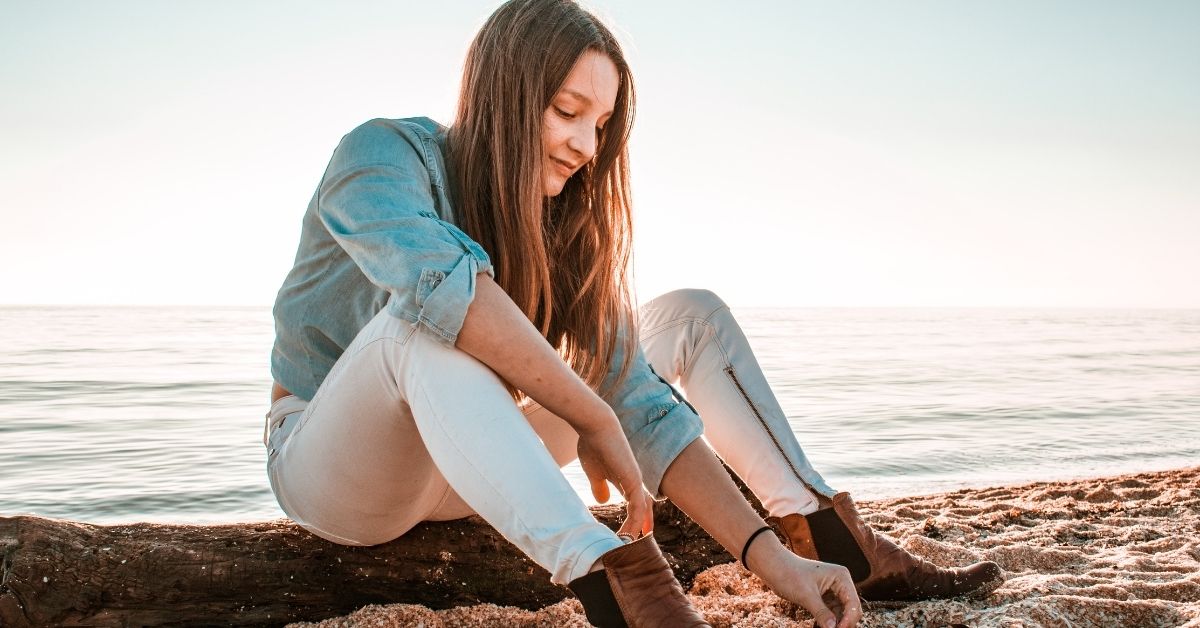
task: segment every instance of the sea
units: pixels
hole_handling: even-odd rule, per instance
[[[1200,310],[776,308],[733,308],[807,456],[831,485],[862,500],[1018,483],[1053,481],[1200,465]],[[268,361],[274,330],[269,307],[160,307],[4,306],[0,308],[0,516],[27,514],[97,523],[158,522],[189,523],[243,522],[284,517],[268,485],[262,435],[270,383]],[[563,470],[586,504],[595,504],[577,462]]]

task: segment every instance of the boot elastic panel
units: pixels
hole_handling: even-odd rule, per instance
[[[834,508],[827,508],[805,516],[809,526],[816,549],[821,561],[835,563],[846,567],[855,583],[865,581],[871,574],[870,564],[852,533],[838,515]]]
[[[591,625],[601,628],[628,628],[627,624],[616,600],[606,574],[606,570],[592,572],[571,581],[567,586],[581,602],[586,616]]]

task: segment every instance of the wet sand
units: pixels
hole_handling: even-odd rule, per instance
[[[1092,626],[1186,626],[1200,628],[1200,467],[1170,471],[973,490],[861,503],[858,507],[868,521],[909,550],[941,565],[956,565],[982,559],[996,561],[1007,571],[1008,581],[983,599],[960,599],[899,604],[867,604],[863,627],[921,626],[1073,627]],[[569,599],[536,611],[482,604],[439,611],[412,605],[370,605],[349,615],[316,623],[295,623],[290,626],[353,627],[405,627],[512,626],[529,627],[588,626],[577,600]],[[688,594],[714,627],[809,627],[813,624],[807,612],[766,590],[757,578],[733,563],[701,572]]]

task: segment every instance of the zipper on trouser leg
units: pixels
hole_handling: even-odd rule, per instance
[[[729,366],[723,370],[730,378],[744,400],[772,441],[777,450],[785,461],[795,477],[809,490],[815,494],[821,494],[804,479],[786,453],[778,439],[757,407],[753,402],[737,377],[733,367]]]
[[[794,475],[809,491],[818,496],[825,495],[822,491],[817,490],[812,484],[805,480],[787,455],[779,441],[737,378],[732,365],[723,369],[729,376],[742,397],[772,441],[777,450],[783,458]],[[664,384],[671,390],[673,396],[677,401],[685,404],[698,416],[702,416],[690,402],[669,382],[655,371],[652,365],[647,364],[650,371]]]

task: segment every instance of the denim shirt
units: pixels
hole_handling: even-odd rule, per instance
[[[393,316],[412,323],[441,342],[453,346],[475,292],[476,273],[495,274],[488,253],[457,226],[448,194],[444,157],[446,129],[429,118],[374,119],[349,132],[338,145],[303,218],[300,242],[294,264],[278,294],[274,308],[276,339],[270,359],[273,378],[296,396],[310,401],[333,365],[358,332],[384,307]],[[666,469],[682,449],[703,432],[696,411],[650,368],[639,346],[632,369],[621,387],[605,398],[618,417],[651,494],[661,498],[659,486]],[[610,383],[619,371],[622,355],[617,351],[605,383]]]

